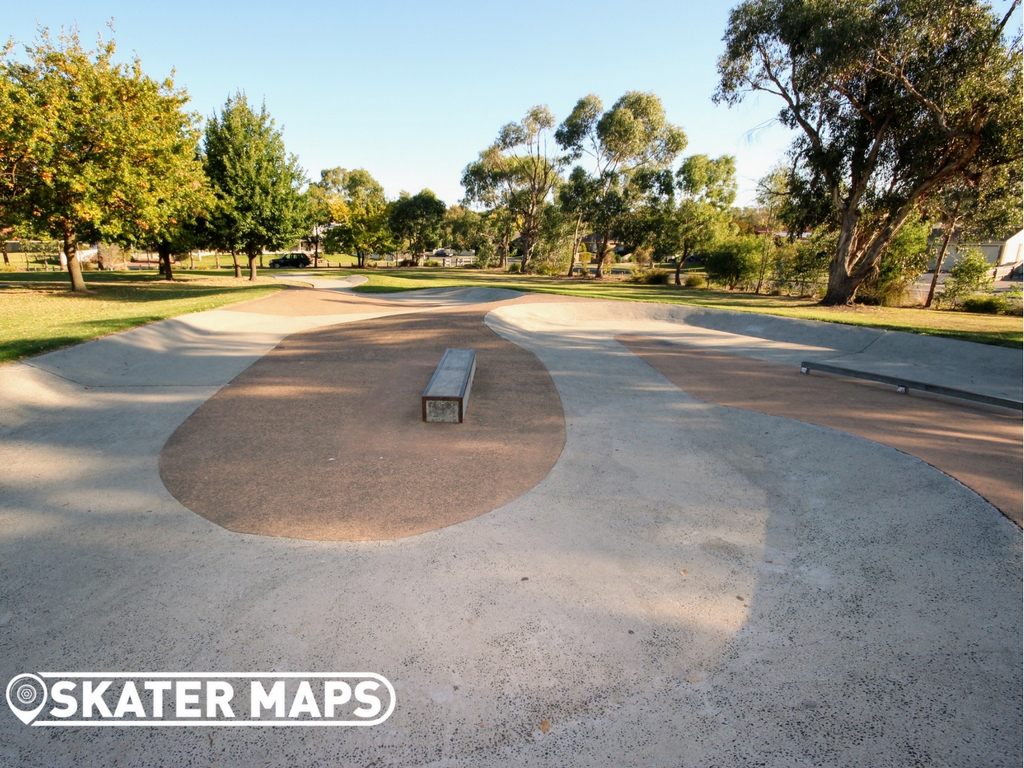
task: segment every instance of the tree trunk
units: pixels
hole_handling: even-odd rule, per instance
[[[599,279],[604,277],[603,267],[608,256],[608,249],[610,237],[609,231],[602,234],[602,238],[595,277]]]
[[[165,279],[173,281],[174,279],[172,270],[171,253],[170,244],[166,242],[159,242],[157,247],[159,262],[159,272]]]
[[[577,217],[574,229],[573,244],[569,269],[567,275],[568,277],[572,277],[579,252],[580,242],[580,235],[579,237],[582,221],[582,216],[580,213]]]
[[[77,256],[77,243],[75,237],[68,232],[65,232],[64,241],[64,251],[67,261],[68,270],[70,278],[72,291],[77,292],[83,292],[87,290],[82,273],[80,263]]]
[[[194,258],[194,253],[193,251],[189,251],[189,256],[190,264],[189,268],[190,270],[194,270],[195,269]]]
[[[255,282],[257,279],[257,270],[256,261],[262,257],[258,254],[248,254],[249,272],[249,280]]]
[[[232,249],[231,253],[234,269],[234,277],[237,279],[241,279],[241,267],[238,260],[236,252]]]
[[[219,250],[215,249],[214,255],[215,265],[215,269],[219,270],[220,268],[219,254]]]
[[[685,259],[683,255],[679,254],[677,258],[677,262],[675,270],[674,283],[677,287],[682,285],[681,278],[681,272]]]
[[[3,257],[5,266],[10,267],[10,262],[8,253],[6,236],[0,235],[0,237],[3,237],[3,245],[2,243]]]

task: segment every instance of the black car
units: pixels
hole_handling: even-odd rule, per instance
[[[289,253],[271,260],[268,265],[272,268],[287,268],[306,267],[311,264],[310,258],[304,253]]]

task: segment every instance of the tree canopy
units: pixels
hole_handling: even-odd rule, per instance
[[[25,59],[16,59],[8,45],[0,70],[0,202],[3,220],[21,219],[63,242],[73,291],[86,289],[77,255],[78,243],[102,240],[126,245],[170,240],[183,220],[197,215],[204,203],[204,180],[198,156],[198,116],[183,110],[189,98],[169,77],[159,82],[145,75],[137,58],[127,65],[114,62],[115,42],[101,40],[95,50],[84,49],[74,29],[53,40],[45,29],[34,44],[25,46]]]
[[[575,162],[588,155],[592,164],[590,172],[577,165],[569,176],[572,192],[563,197],[563,205],[570,205],[599,235],[597,277],[602,276],[602,268],[611,251],[609,245],[613,234],[638,233],[637,222],[651,222],[650,217],[638,217],[636,208],[658,185],[657,173],[669,168],[686,145],[686,136],[682,129],[668,122],[660,99],[652,93],[629,91],[605,112],[600,98],[592,94],[581,98],[555,133],[556,141],[566,153],[568,162]]]
[[[875,270],[886,246],[923,200],[990,168],[1022,162],[1021,59],[1019,40],[1006,41],[1003,32],[1020,0],[1001,18],[979,0],[939,3],[927,0],[748,0],[732,10],[725,38],[726,50],[719,62],[720,84],[715,99],[733,105],[755,90],[772,94],[784,101],[778,120],[801,133],[792,147],[796,181],[804,187],[805,210],[817,214],[818,224],[828,219],[839,233],[824,304],[851,303],[861,283]]]
[[[391,229],[395,236],[406,243],[414,259],[418,261],[420,254],[441,244],[447,206],[431,190],[425,189],[413,196],[404,193],[392,203],[388,219]]]
[[[220,114],[212,116],[207,124],[204,143],[206,172],[217,197],[209,218],[214,244],[234,254],[240,251],[248,256],[251,281],[256,279],[256,261],[265,249],[280,249],[303,233],[304,215],[299,189],[305,177],[295,157],[287,155],[281,133],[263,105],[259,113],[254,112],[242,92],[228,99]]]
[[[480,153],[478,160],[463,171],[462,184],[466,191],[465,203],[480,203],[491,209],[502,207],[521,222],[522,269],[528,268],[541,226],[541,212],[559,183],[563,160],[548,141],[556,121],[546,106],[536,106],[527,112],[522,120],[505,125],[492,145]]]
[[[393,240],[388,221],[389,211],[383,188],[365,169],[346,170],[334,169],[325,173],[322,182],[337,193],[333,210],[334,224],[328,229],[326,239],[327,250],[332,253],[345,252],[355,255],[359,266],[365,266],[367,255],[384,252],[393,246]]]

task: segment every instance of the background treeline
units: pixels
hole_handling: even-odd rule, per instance
[[[603,277],[612,262],[629,258],[636,280],[697,284],[704,279],[731,288],[807,294],[823,286],[823,303],[897,302],[933,259],[941,263],[951,238],[1005,237],[1021,227],[1022,124],[1020,35],[1009,41],[1004,34],[1013,9],[1000,19],[984,4],[968,1],[952,9],[914,0],[889,13],[886,5],[843,1],[751,0],[732,9],[715,100],[732,105],[757,90],[782,98],[779,120],[796,134],[788,155],[758,183],[757,205],[737,210],[735,158],[687,154],[683,128],[670,123],[656,94],[630,91],[608,107],[594,94],[583,96],[561,122],[543,105],[505,126],[462,172],[463,200],[449,207],[428,190],[390,200],[367,170],[327,169],[310,183],[264,106],[255,108],[238,92],[205,125],[170,78],[157,82],[143,72],[139,61],[117,64],[112,41],[86,51],[73,31],[54,40],[45,32],[18,57],[8,44],[0,71],[0,228],[4,239],[57,239],[63,246],[73,289],[83,290],[78,244],[107,243],[159,253],[163,274],[171,279],[174,256],[200,249],[230,254],[238,277],[245,259],[253,280],[260,255],[301,245],[314,255],[348,253],[363,267],[386,254],[405,265],[419,265],[439,246],[475,254],[475,265],[553,274]],[[683,274],[687,266],[702,265],[701,276]],[[930,238],[941,252],[929,254]]]

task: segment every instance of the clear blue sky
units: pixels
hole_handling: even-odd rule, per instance
[[[40,24],[56,32],[63,26],[77,25],[84,43],[91,43],[113,17],[119,57],[138,55],[147,74],[160,79],[176,69],[175,82],[189,91],[193,109],[208,117],[237,90],[265,103],[311,180],[327,167],[366,168],[392,196],[429,187],[450,205],[461,197],[460,171],[493,140],[502,124],[519,119],[532,105],[546,104],[561,121],[579,98],[593,92],[609,105],[627,90],[653,91],[663,100],[669,119],[684,128],[690,140],[685,154],[736,155],[742,204],[752,200],[754,183],[780,158],[791,137],[779,125],[765,127],[781,106],[767,95],[734,109],[713,106],[711,100],[728,12],[734,3],[654,0],[572,2],[525,0],[514,3],[438,0],[434,2],[222,2],[37,1],[6,4],[0,35],[31,42]]]

